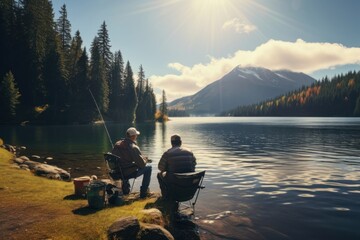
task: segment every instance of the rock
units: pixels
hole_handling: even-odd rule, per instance
[[[45,160],[53,160],[53,157],[46,157]]]
[[[18,165],[25,163],[23,162],[27,161],[21,158],[15,158],[14,161],[15,163],[20,164]]]
[[[20,169],[19,165],[15,163],[10,166],[14,168]]]
[[[30,159],[28,157],[24,156],[20,156],[19,158],[24,160],[25,161],[29,161]]]
[[[145,209],[140,212],[144,215],[139,219],[142,222],[152,224],[156,224],[161,226],[164,227],[164,219],[162,214],[159,209],[154,208],[150,208],[152,209]]]
[[[189,219],[181,219],[173,223],[172,230],[171,232],[176,239],[199,240],[200,240],[200,235],[198,226],[193,222]]]
[[[41,163],[29,160],[28,161],[24,161],[24,164],[28,165],[30,169],[33,169],[37,166],[41,164]]]
[[[32,155],[31,157],[35,159],[40,159],[41,157],[37,155]]]
[[[51,174],[47,174],[46,177],[50,179],[62,180],[61,176],[59,175],[61,174],[55,173],[49,173]]]
[[[39,163],[32,168],[34,171],[36,175],[45,176],[54,179],[59,179],[58,175],[59,177],[60,175],[60,179],[66,181],[70,181],[71,179],[70,174],[66,171],[60,168],[46,164],[43,164]]]
[[[25,150],[28,149],[24,146],[21,146],[20,149],[21,150]]]
[[[29,166],[25,164],[21,164],[19,165],[20,169],[24,169],[25,170],[29,169]]]
[[[21,157],[19,159],[15,161],[19,164],[20,164],[20,168],[32,170],[36,175],[43,176],[53,179],[60,179],[66,181],[70,181],[71,179],[70,173],[60,168],[46,164],[44,164],[37,162],[29,160],[21,162],[22,161],[20,160],[25,158]]]
[[[174,240],[174,238],[171,234],[171,233],[161,226],[153,224],[150,224],[144,223],[141,225],[141,229],[138,235],[138,239],[143,240],[155,240],[153,239],[160,240]]]
[[[140,225],[138,219],[134,217],[125,217],[119,219],[111,225],[109,229],[108,230],[108,239],[114,239],[131,240],[136,239],[136,237],[140,229]]]
[[[96,169],[101,170],[101,167],[96,167]]]
[[[5,149],[10,152],[14,154],[16,153],[16,148],[14,146],[7,144],[3,144],[5,145],[2,145],[4,149]]]
[[[235,214],[228,214],[224,218],[218,219],[213,219],[216,218],[216,215],[208,215],[211,219],[204,219],[197,222],[198,226],[203,230],[209,233],[217,236],[221,239],[236,239],[240,236],[242,236],[242,239],[264,239],[264,237],[258,232],[253,229],[252,224],[253,226],[251,219]]]

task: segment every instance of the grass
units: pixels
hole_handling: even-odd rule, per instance
[[[120,217],[129,216],[135,216],[140,218],[140,212],[148,204],[154,203],[155,199],[139,200],[127,205],[112,207],[107,207],[99,211],[92,210],[87,207],[88,204],[86,199],[79,199],[74,197],[74,186],[72,182],[64,182],[56,180],[51,180],[41,177],[34,176],[31,172],[15,168],[12,164],[13,155],[0,147],[0,173],[2,177],[0,184],[0,238],[7,239],[107,239],[107,230],[112,223]]]

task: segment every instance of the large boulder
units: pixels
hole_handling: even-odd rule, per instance
[[[18,164],[19,165],[21,169],[29,169],[37,175],[47,177],[51,179],[57,179],[66,181],[70,181],[71,179],[70,173],[62,169],[55,166],[50,165],[41,163],[34,161],[28,160],[30,159],[24,156],[20,156],[22,157],[16,158],[14,159],[14,163]]]
[[[38,165],[34,166],[33,170],[36,175],[44,176],[53,179],[57,179],[62,180],[69,181],[71,180],[70,175],[68,172],[62,169],[55,166],[52,166],[47,164],[43,164],[39,163]]]
[[[159,225],[163,227],[164,227],[164,219],[162,214],[160,210],[155,208],[150,208],[152,209],[145,209],[140,212],[143,214],[141,218],[139,220],[144,223],[155,224]]]
[[[138,235],[138,239],[143,240],[174,240],[174,238],[171,234],[171,233],[161,226],[153,224],[142,223],[141,228],[141,229]]]
[[[136,237],[140,229],[140,225],[138,219],[134,217],[123,217],[125,218],[120,218],[112,224],[108,230],[108,239],[114,240],[112,239],[127,240],[132,240],[136,239]]]

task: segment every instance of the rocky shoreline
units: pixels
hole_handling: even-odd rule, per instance
[[[7,150],[16,156],[13,161],[14,161],[14,167],[32,172],[33,173],[38,176],[46,177],[50,179],[55,179],[65,181],[71,181],[71,176],[69,172],[56,166],[50,165],[46,163],[41,163],[36,161],[30,160],[30,158],[26,156],[19,156],[21,151],[27,148],[23,146],[19,147],[7,144],[2,144],[1,147]],[[40,157],[36,155],[32,155],[31,158],[36,159],[40,159]],[[52,157],[48,157],[44,160],[52,160]]]
[[[27,156],[21,156],[14,159],[14,163],[21,169],[27,170],[33,172],[35,175],[40,176],[46,177],[50,179],[54,179],[66,181],[71,181],[71,178],[70,173],[62,169],[55,166],[49,165],[44,163],[40,163],[35,161],[30,160]]]

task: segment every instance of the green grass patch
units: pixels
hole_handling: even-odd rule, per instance
[[[3,237],[19,239],[107,239],[106,231],[109,227],[118,217],[131,216],[141,217],[140,212],[146,205],[155,201],[155,199],[149,199],[136,201],[130,204],[121,206],[110,206],[100,210],[92,210],[87,207],[88,204],[86,199],[78,199],[73,197],[74,191],[74,186],[72,182],[64,182],[56,180],[50,180],[42,177],[34,176],[31,172],[15,168],[12,163],[13,155],[0,147],[0,172],[2,179],[0,182],[0,222],[4,223],[0,228]]]

